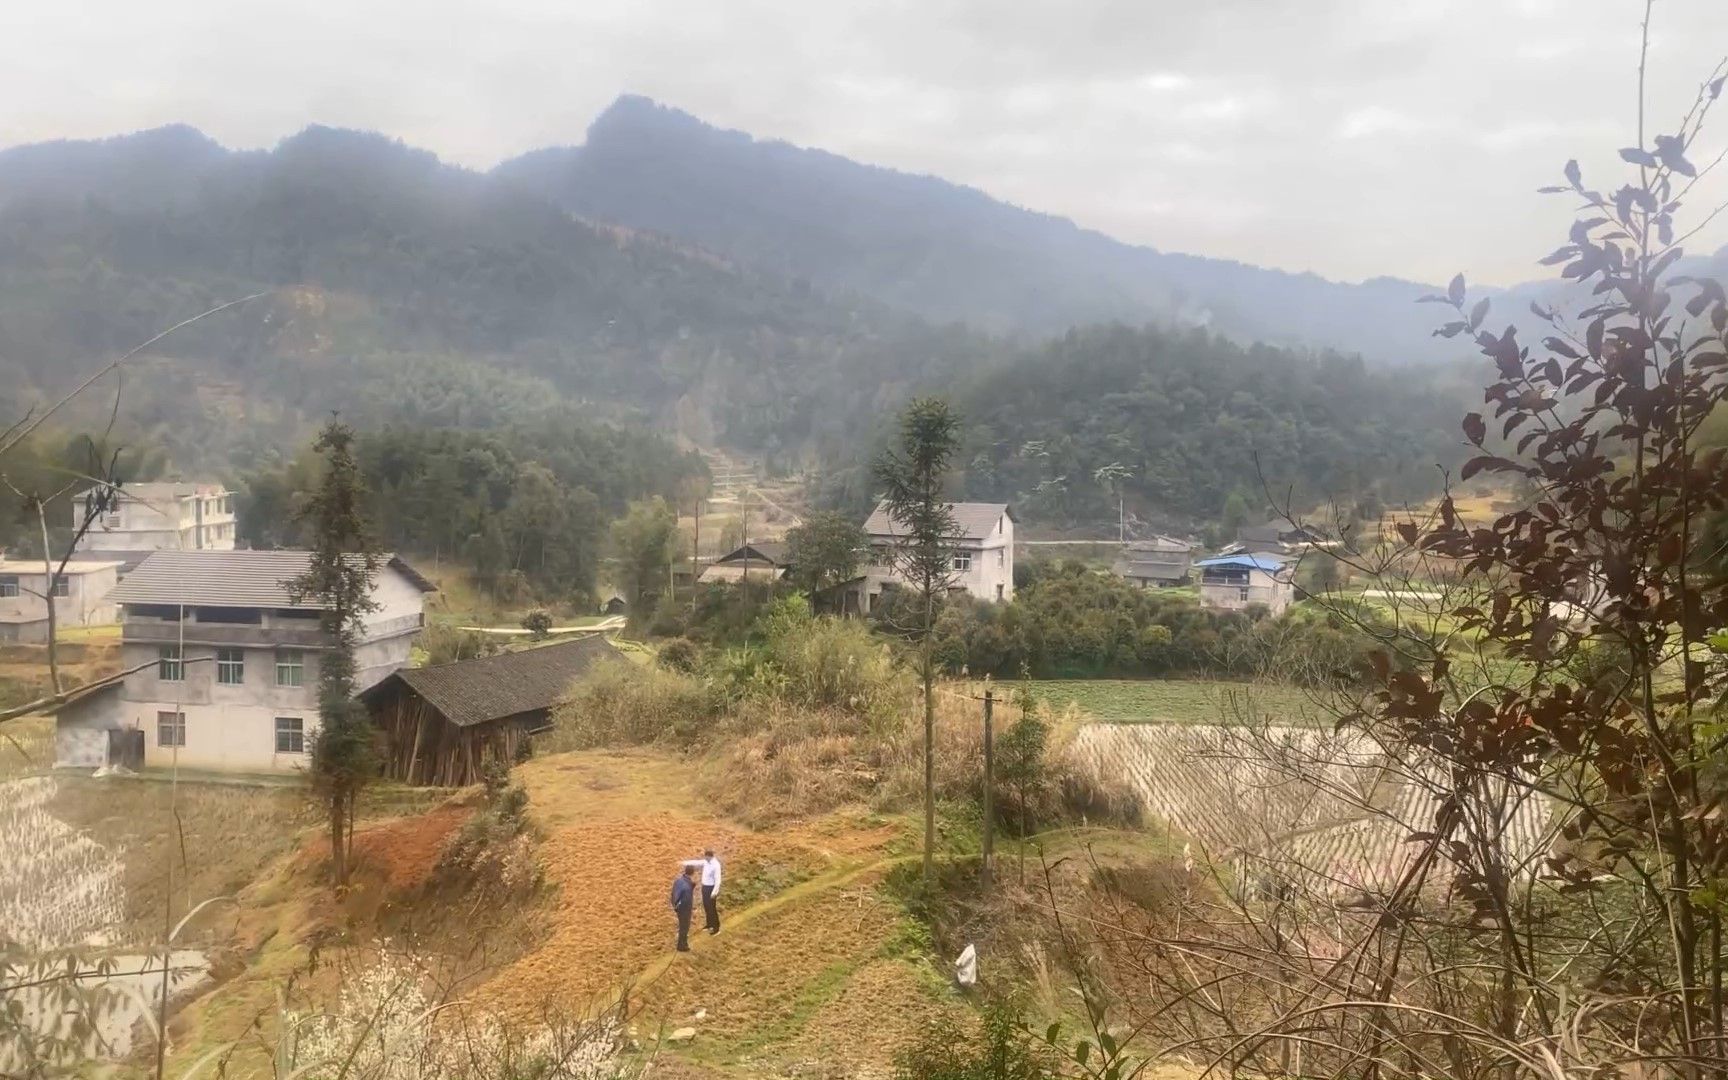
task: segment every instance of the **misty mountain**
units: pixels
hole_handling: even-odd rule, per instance
[[[863,406],[893,406],[914,379],[979,363],[996,346],[976,334],[932,328],[867,300],[841,302],[624,229],[585,223],[514,184],[441,163],[435,156],[377,135],[311,127],[267,152],[230,152],[184,127],[92,142],[43,144],[0,152],[0,364],[10,377],[5,391],[20,401],[65,387],[104,359],[214,304],[260,291],[266,297],[199,323],[163,344],[144,376],[129,382],[126,414],[175,442],[182,458],[209,444],[294,437],[306,420],[338,406],[359,422],[406,419],[471,425],[561,399],[599,415],[642,417],[705,442],[768,450],[841,434]]]
[[[637,96],[624,96],[595,120],[582,146],[539,150],[500,165],[495,173],[540,193],[579,216],[662,233],[747,265],[831,290],[860,293],[935,320],[958,320],[995,330],[1046,336],[1079,324],[1112,321],[1208,326],[1242,340],[1335,347],[1385,361],[1460,356],[1458,347],[1431,339],[1432,313],[1413,303],[1434,287],[1387,277],[1354,284],[1125,244],[1061,218],[1005,204],[976,190],[710,126],[690,115]]]
[[[1076,522],[1109,515],[1115,498],[1093,475],[1107,464],[1128,469],[1122,488],[1139,512],[1197,521],[1269,476],[1314,498],[1419,494],[1455,447],[1465,385],[1455,364],[1389,372],[1342,349],[1245,344],[1244,338],[1339,341],[1377,355],[1444,355],[1429,333],[1443,312],[1413,302],[1427,287],[1387,280],[1356,286],[1128,246],[958,187],[716,130],[639,99],[626,99],[601,118],[583,149],[545,151],[480,174],[376,134],[312,127],[266,151],[231,152],[187,127],[0,151],[0,361],[14,413],[176,321],[251,292],[263,297],[181,331],[130,369],[121,417],[128,440],[167,451],[179,467],[252,467],[282,458],[332,408],[363,428],[557,431],[609,420],[783,461],[821,462],[844,498],[868,499],[868,453],[909,394],[943,393],[971,420],[963,482],[974,495],[1015,500],[1046,519]],[[69,421],[99,425],[111,400],[101,398]],[[968,327],[969,320],[1021,331],[1003,338]],[[1045,343],[1037,330],[1092,320]]]

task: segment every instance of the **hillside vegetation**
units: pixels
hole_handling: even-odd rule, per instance
[[[1213,512],[1232,489],[1257,490],[1256,456],[1275,482],[1303,475],[1306,493],[1420,486],[1411,464],[1436,447],[1436,402],[1449,399],[1423,376],[1397,383],[1345,358],[1231,345],[1202,331],[1081,330],[1042,348],[960,327],[979,311],[888,269],[928,302],[918,306],[820,275],[800,277],[749,259],[718,258],[672,237],[639,231],[631,214],[573,206],[518,166],[478,175],[378,135],[313,127],[264,152],[229,152],[191,129],[169,128],[97,142],[45,144],[0,151],[0,359],[15,412],[166,326],[225,301],[260,292],[260,298],[184,329],[134,365],[113,439],[141,451],[159,471],[225,473],[279,466],[331,409],[363,432],[400,427],[526,431],[508,438],[514,452],[549,453],[546,432],[569,432],[579,444],[611,439],[616,454],[592,455],[576,483],[609,505],[603,473],[634,457],[664,458],[648,441],[607,434],[606,424],[652,429],[789,467],[819,459],[827,469],[833,501],[868,502],[856,465],[869,454],[879,423],[913,393],[948,393],[973,421],[969,490],[981,497],[1012,499],[1053,520],[1106,515],[1112,496],[1091,474],[1112,461],[1129,468],[1128,494],[1144,507],[1190,516]],[[656,184],[629,182],[638,199],[707,211],[766,240],[804,222],[727,215],[727,203],[672,190],[673,175],[709,174],[677,139],[664,152],[687,155]],[[70,432],[107,426],[113,399],[89,396],[59,421]],[[1169,312],[1108,305],[1070,310],[1049,327],[1106,315],[1140,321]],[[921,247],[902,235],[912,216],[878,240],[916,262]],[[992,265],[1048,272],[1044,261],[1006,248]],[[990,280],[973,268],[938,274],[949,282]],[[631,119],[628,108],[596,129],[604,133]],[[1073,284],[1112,296],[1113,285]]]

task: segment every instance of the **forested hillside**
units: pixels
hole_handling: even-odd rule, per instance
[[[831,430],[837,405],[890,404],[913,375],[963,366],[979,356],[983,340],[930,328],[870,305],[833,303],[616,230],[591,227],[506,183],[440,164],[434,156],[373,135],[313,128],[264,153],[229,153],[178,127],[92,144],[61,144],[0,152],[0,363],[23,391],[51,389],[171,323],[219,302],[263,290],[267,297],[175,336],[145,376],[129,382],[126,417],[172,443],[176,461],[192,467],[204,449],[260,441],[292,446],[307,419],[339,405],[359,423],[397,419],[485,426],[493,415],[562,398],[613,415],[632,409],[702,440],[760,449],[802,444],[818,426]],[[862,386],[880,396],[858,401]]]
[[[1012,502],[1025,520],[1078,524],[1114,523],[1118,486],[1130,511],[1177,527],[1216,519],[1233,493],[1253,512],[1267,505],[1266,489],[1303,507],[1334,500],[1349,502],[1369,494],[1389,500],[1424,497],[1439,487],[1439,465],[1454,462],[1461,442],[1456,424],[1468,395],[1469,369],[1450,367],[1422,373],[1374,369],[1355,356],[1304,353],[1262,345],[1242,346],[1201,330],[1132,329],[1118,325],[1079,329],[956,386],[952,399],[966,421],[966,448],[960,459],[967,496]],[[857,507],[870,498],[868,473],[841,468],[830,477],[829,500]]]
[[[650,465],[626,483],[592,474],[676,457],[648,430],[786,465],[821,461],[835,502],[868,502],[867,460],[879,427],[911,393],[951,395],[969,421],[968,491],[1014,501],[1034,518],[1072,523],[1110,517],[1117,485],[1142,511],[1204,520],[1235,490],[1258,491],[1259,475],[1317,497],[1420,490],[1451,445],[1462,398],[1446,390],[1444,364],[1382,377],[1382,366],[1310,351],[1234,345],[1218,332],[1094,327],[1070,331],[1047,346],[980,333],[952,320],[995,322],[992,305],[1027,315],[1026,327],[1114,315],[1207,317],[1188,301],[1213,285],[1254,306],[1257,332],[1288,339],[1326,305],[1228,277],[1218,262],[1174,263],[944,184],[725,134],[642,101],[628,98],[604,116],[580,154],[552,151],[482,176],[377,135],[313,127],[266,152],[231,152],[184,126],[96,142],[43,144],[0,151],[0,359],[14,411],[70,385],[109,357],[176,321],[238,296],[263,295],[184,330],[127,369],[115,436],[166,471],[282,479],[312,426],[333,410],[374,441],[425,431],[415,466],[375,465],[381,500],[426,479],[413,471],[504,449],[517,467],[583,445],[583,468],[551,466],[560,505],[620,508],[625,499],[669,491],[679,467]],[[391,511],[396,544],[424,531],[438,550],[468,550],[505,524],[509,493],[480,496],[470,476],[442,520]],[[1431,322],[1398,288],[1399,339],[1422,345]],[[90,396],[62,429],[105,427],[114,399]],[[683,242],[721,240],[728,259]],[[1099,481],[1096,470],[1115,463],[1126,475]]]
[[[621,515],[630,499],[657,494],[670,499],[705,488],[706,470],[698,454],[676,452],[666,440],[652,433],[553,420],[478,431],[402,424],[360,433],[354,448],[367,501],[367,515],[382,546],[439,562],[453,561],[469,569],[477,583],[496,595],[585,600],[595,585],[607,522]],[[298,546],[307,542],[295,520],[294,510],[316,487],[320,474],[317,456],[308,448],[282,467],[258,469],[239,479],[241,537],[255,547]]]
[[[830,288],[859,292],[936,319],[961,319],[987,328],[1045,336],[1088,322],[1114,321],[1205,325],[1244,340],[1338,347],[1385,361],[1447,359],[1469,354],[1428,337],[1429,322],[1413,302],[1431,287],[1387,277],[1353,284],[1124,244],[1063,219],[998,202],[977,190],[720,129],[641,97],[624,96],[594,122],[583,146],[540,150],[499,166],[497,172],[546,195],[579,215],[668,234],[744,263]]]

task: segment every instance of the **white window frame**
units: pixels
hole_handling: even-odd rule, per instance
[[[157,746],[164,748],[186,747],[186,725],[184,712],[160,711],[157,714]]]
[[[70,598],[70,580],[68,575],[55,574],[50,587],[50,595],[54,598]]]
[[[20,584],[18,576],[14,575],[0,576],[0,598],[14,598],[20,596]]]
[[[244,685],[245,661],[245,650],[237,647],[226,647],[217,649],[217,681],[219,685],[235,686]],[[235,656],[239,659],[229,659]]]
[[[304,719],[300,717],[276,717],[274,723],[274,753],[279,754],[294,754],[299,755],[305,753],[305,728]],[[284,746],[285,736],[288,740],[290,745]]]
[[[972,553],[968,551],[956,551],[952,558],[951,567],[956,572],[969,572],[972,568]]]
[[[172,682],[182,682],[185,676],[184,658],[179,645],[164,645],[159,647],[157,676],[159,681]]]
[[[305,655],[302,649],[278,648],[275,653],[275,685],[279,687],[299,688],[304,686],[304,665]],[[292,679],[284,679],[285,672],[292,672]]]

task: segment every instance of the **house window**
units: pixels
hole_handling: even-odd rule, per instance
[[[275,722],[275,752],[281,754],[301,754],[305,752],[304,740],[304,720],[298,717],[276,717]]]
[[[1248,602],[1251,590],[1245,586],[1238,589],[1238,599],[1242,602]]]
[[[184,679],[183,658],[179,646],[159,646],[158,678],[163,681],[179,682]]]
[[[19,596],[19,580],[17,576],[9,575],[0,577],[0,598],[14,598]]]
[[[997,566],[1000,569],[1005,567],[1005,549],[998,549],[996,553],[997,555]]]
[[[122,525],[122,519],[121,514],[112,514],[106,515],[105,520],[104,527],[108,529],[119,529]]]
[[[157,712],[157,723],[158,745],[162,747],[184,747],[186,743],[186,733],[185,714],[177,712]]]
[[[244,680],[244,651],[239,648],[222,648],[217,650],[217,680],[220,685],[242,685]]]
[[[299,687],[303,686],[304,663],[303,652],[299,650],[278,649],[275,658],[275,682],[277,686],[290,687]]]
[[[64,575],[55,575],[51,589],[51,596],[61,598],[69,597],[69,579]]]
[[[995,597],[997,601],[1001,601],[1005,599],[1005,586],[999,582],[995,587]]]
[[[966,572],[970,571],[972,564],[972,557],[970,552],[958,552],[953,556],[952,566],[953,570],[960,572]]]

